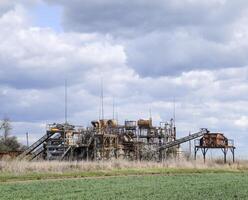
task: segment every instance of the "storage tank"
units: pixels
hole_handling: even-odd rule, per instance
[[[152,126],[152,120],[151,119],[147,120],[141,119],[139,121],[138,119],[138,124],[139,128],[151,128]]]
[[[125,121],[125,129],[127,130],[131,130],[136,129],[136,121]]]
[[[117,122],[118,121],[111,119],[107,121],[107,125],[110,127],[117,127]]]

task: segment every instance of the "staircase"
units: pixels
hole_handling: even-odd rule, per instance
[[[26,157],[28,155],[39,146],[51,137],[55,132],[47,131],[47,134],[46,134],[30,146],[21,154],[18,157],[18,159],[22,159]]]
[[[44,152],[44,146],[43,145],[41,146],[34,150],[36,151],[32,152],[32,156],[30,160],[30,161],[34,159],[42,153]],[[61,137],[60,133],[59,135],[55,135],[54,139],[59,139]]]
[[[32,158],[31,156],[30,161],[34,159],[42,153],[44,152],[44,149],[42,145],[41,147],[40,147],[32,153]]]

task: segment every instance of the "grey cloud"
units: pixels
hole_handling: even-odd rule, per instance
[[[93,33],[94,32],[111,35],[125,46],[128,64],[135,69],[138,74],[145,77],[154,77],[168,75],[176,75],[185,71],[222,68],[239,67],[247,65],[248,61],[246,56],[247,46],[247,40],[244,39],[244,45],[238,44],[235,35],[239,28],[234,25],[247,15],[248,5],[247,1],[243,0],[233,1],[222,1],[218,0],[204,1],[195,1],[159,0],[153,1],[145,0],[126,1],[106,0],[100,1],[96,0],[76,1],[78,0],[70,1],[61,0],[59,1],[46,1],[46,2],[63,6],[64,12],[63,23],[66,31],[72,31]]]
[[[179,31],[170,34],[164,33],[154,33],[128,42],[126,49],[128,61],[129,65],[133,67],[138,73],[144,76],[153,76],[174,75],[182,73],[184,71],[208,69],[239,67],[244,66],[248,64],[248,59],[246,55],[248,48],[248,43],[244,40],[244,44],[230,45],[231,41],[224,43],[220,43],[212,41],[208,41],[196,34],[192,34],[186,31]]]
[[[1,0],[0,5],[0,17],[5,13],[9,11],[10,10],[14,9],[16,1],[12,0],[14,1],[5,0]]]
[[[17,5],[26,6],[30,6],[35,4],[40,0],[1,0],[0,3],[0,17],[6,13],[15,9]]]
[[[40,122],[51,123],[55,121],[64,121],[64,105],[65,107],[64,98],[64,87],[60,87],[48,89],[16,89],[9,87],[3,87],[3,85],[0,89],[0,102],[1,106],[0,111],[0,115],[6,115],[10,117],[13,121],[18,122]],[[79,89],[76,85],[68,87],[68,118],[71,119],[76,113],[85,112],[89,109],[94,110],[94,106],[98,110],[97,106],[99,102],[95,97],[91,95],[81,87]],[[82,117],[81,122],[84,121]],[[87,101],[84,100],[87,99]]]
[[[234,20],[239,16],[247,2],[243,0],[235,1],[236,2],[228,1],[189,1],[185,0],[181,1],[169,0],[157,0],[153,1],[145,0],[126,1],[106,0],[91,0],[79,1],[75,0],[69,2],[64,0],[54,1],[49,1],[46,2],[62,5],[64,8],[64,24],[66,29],[75,31],[90,32],[115,33],[118,35],[130,35],[137,36],[137,32],[141,34],[148,32],[152,32],[155,30],[162,30],[166,31],[176,27],[213,25],[226,23]]]

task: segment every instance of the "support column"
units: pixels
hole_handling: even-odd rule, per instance
[[[198,149],[197,147],[194,147],[194,160],[196,160],[196,157]]]
[[[231,150],[233,163],[235,162],[234,147],[233,147],[229,150]]]
[[[235,151],[233,147],[233,164],[235,161],[235,155],[234,151]]]
[[[228,149],[229,148],[223,148],[224,159],[224,163],[226,163],[227,159],[226,161],[226,157]]]
[[[206,154],[208,150],[209,149],[204,147],[202,148],[201,149],[203,155],[204,163],[205,163],[206,158]]]

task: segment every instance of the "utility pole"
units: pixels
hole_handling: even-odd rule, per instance
[[[26,132],[26,139],[27,147],[29,147],[29,134],[30,133]]]

